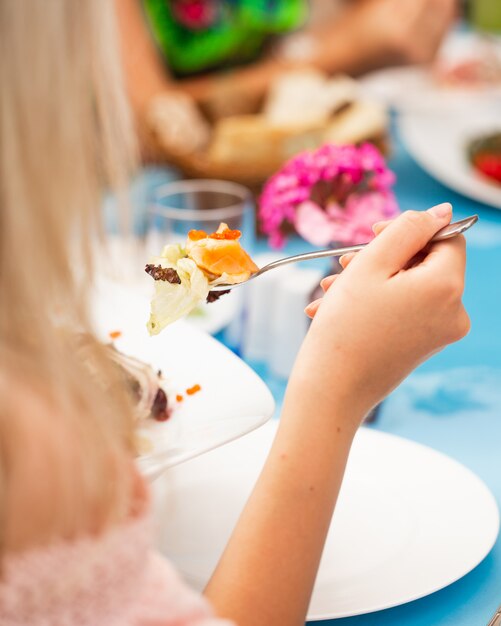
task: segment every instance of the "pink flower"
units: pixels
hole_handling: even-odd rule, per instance
[[[325,246],[334,242],[347,243],[367,241],[372,238],[372,223],[394,217],[398,212],[397,202],[391,190],[395,180],[394,174],[388,169],[380,152],[372,144],[338,146],[327,144],[313,152],[306,152],[298,155],[286,163],[266,184],[260,199],[259,218],[263,230],[269,237],[270,246],[279,247],[285,243],[285,232],[292,227],[302,237],[316,246]]]
[[[295,221],[295,225],[297,233],[306,240],[317,246],[326,246],[334,240],[332,236],[335,236],[336,226],[331,220],[327,212],[321,209],[321,207],[315,203],[310,201],[306,201],[299,205],[296,212]]]
[[[326,212],[329,216],[335,236],[331,241],[338,241],[344,243],[362,243],[370,241],[374,236],[371,225],[379,221],[393,218],[397,215],[399,210],[393,194],[378,192],[371,192],[359,195],[353,194],[349,197],[344,207],[337,205],[327,207]]]

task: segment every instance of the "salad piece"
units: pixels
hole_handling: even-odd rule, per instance
[[[247,280],[251,275],[259,270],[240,243],[241,231],[229,229],[228,224],[221,223],[216,232],[209,234],[200,230],[190,230],[185,245],[175,244],[165,246],[161,254],[146,265],[145,270],[155,280],[155,294],[151,302],[150,318],[147,325],[148,330],[151,335],[157,334],[169,324],[186,315],[203,301],[213,302],[216,298],[211,292],[211,287],[221,284],[235,284]]]

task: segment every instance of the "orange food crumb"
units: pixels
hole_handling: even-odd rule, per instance
[[[232,230],[228,228],[220,233],[216,232],[209,235],[209,238],[220,240],[238,240],[241,236],[241,231],[237,230]]]
[[[201,386],[198,384],[196,384],[192,387],[187,389],[186,392],[189,395],[193,395],[201,390]]]
[[[197,241],[202,239],[207,238],[207,234],[205,231],[201,230],[190,230],[188,234],[188,238],[192,241]]]
[[[117,330],[118,331],[113,331],[109,332],[109,336],[112,340],[117,339],[122,336],[122,332]]]
[[[183,396],[178,394],[177,396],[176,394],[176,401],[178,402],[182,402],[183,400]]]

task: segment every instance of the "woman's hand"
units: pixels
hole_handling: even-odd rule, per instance
[[[406,212],[391,224],[379,226],[380,235],[362,252],[343,260],[346,270],[335,278],[326,279],[323,284],[327,291],[323,299],[310,305],[306,312],[315,318],[298,360],[294,376],[312,379],[310,385],[324,385],[323,396],[330,388],[334,403],[350,403],[356,422],[397,385],[417,365],[444,346],[465,336],[469,329],[469,320],[461,301],[464,285],[465,257],[465,242],[463,236],[427,246],[437,231],[451,221],[451,208],[448,203],[423,212]]]

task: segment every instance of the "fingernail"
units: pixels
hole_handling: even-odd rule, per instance
[[[321,280],[320,285],[322,289],[325,289],[326,285],[328,284],[329,278],[326,277]]]
[[[304,311],[308,316],[310,316],[315,313],[316,309],[317,310],[320,303],[320,299],[317,299],[307,305]]]
[[[372,229],[373,233],[376,233],[377,227],[378,229],[379,224],[381,224],[381,222],[379,221],[377,222],[376,222],[372,225]]]
[[[446,217],[450,215],[452,211],[452,205],[449,203],[443,203],[436,206],[430,208],[427,212],[431,214],[437,218],[442,218]]]

